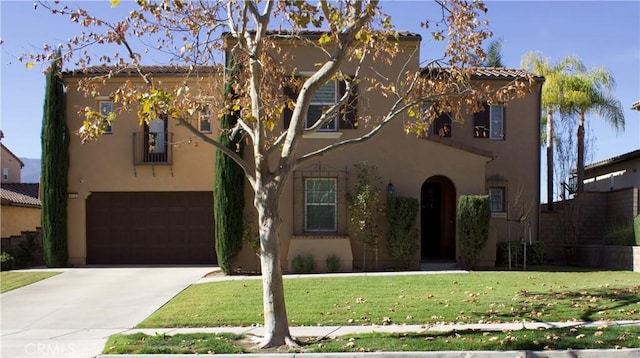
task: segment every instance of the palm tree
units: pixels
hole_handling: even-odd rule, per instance
[[[566,78],[564,83],[567,108],[578,115],[579,123],[577,133],[577,193],[584,192],[584,139],[585,131],[584,127],[586,113],[593,113],[599,116],[605,120],[617,131],[624,130],[625,125],[624,112],[620,101],[616,98],[610,95],[610,91],[614,88],[615,82],[610,72],[605,67],[598,67],[587,71],[581,71],[575,75]]]
[[[553,65],[549,58],[543,58],[540,53],[529,52],[522,57],[521,66],[529,70],[536,75],[546,78],[542,90],[541,104],[546,113],[546,139],[547,175],[547,206],[548,210],[553,210],[554,192],[554,176],[553,172],[554,168],[554,129],[553,118],[554,112],[563,111],[567,111],[567,105],[564,96],[564,91],[563,86],[567,82],[566,78],[571,76],[578,71],[584,71],[584,66],[580,60],[572,56],[565,57]]]

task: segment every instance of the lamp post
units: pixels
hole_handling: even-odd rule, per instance
[[[388,196],[393,196],[394,194],[394,186],[390,180],[388,185],[387,186],[387,190]]]

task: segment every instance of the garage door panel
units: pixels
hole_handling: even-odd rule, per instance
[[[111,192],[109,193],[93,193],[87,200],[87,263],[92,264],[212,264],[216,262],[214,242],[212,192]]]

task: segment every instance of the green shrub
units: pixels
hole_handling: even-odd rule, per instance
[[[12,269],[14,265],[14,259],[12,255],[6,252],[2,252],[0,255],[0,271],[7,271]]]
[[[398,197],[394,196],[388,198],[386,206],[386,215],[389,226],[387,237],[387,249],[390,256],[400,261],[401,267],[408,268],[418,248],[418,240],[419,232],[415,225],[415,221],[419,208],[419,203],[417,199],[405,197]]]
[[[24,268],[29,267],[33,263],[34,259],[34,253],[38,250],[38,246],[36,242],[36,235],[32,234],[27,234],[26,239],[20,241],[17,248],[13,248],[10,253],[14,259],[14,268]]]
[[[340,269],[340,259],[337,255],[333,254],[332,254],[327,257],[326,261],[326,265],[329,272],[338,272]]]
[[[511,264],[515,266],[522,264],[522,259],[524,255],[524,244],[520,241],[510,241],[506,242],[497,242],[497,264],[509,264],[509,246],[511,246]],[[532,265],[539,265],[544,263],[544,243],[541,241],[536,241],[526,245],[527,253],[527,264]]]
[[[628,225],[621,225],[613,227],[609,229],[607,234],[603,237],[603,245],[629,246],[635,246],[634,228],[632,224]]]
[[[382,197],[381,180],[377,173],[377,167],[366,162],[353,165],[357,171],[357,179],[355,185],[350,188],[346,193],[348,217],[347,223],[350,237],[363,243],[362,267],[365,272],[367,259],[366,253],[368,249],[373,250],[376,270],[378,267],[378,247],[379,239],[383,236],[380,229],[379,224],[383,210],[381,198]]]
[[[634,223],[635,241],[635,245],[640,246],[640,215],[639,215],[634,218]]]
[[[459,198],[457,213],[457,218],[458,226],[457,230],[461,249],[462,258],[467,268],[471,269],[475,269],[480,258],[480,254],[488,239],[490,216],[489,198],[485,195],[480,196],[474,195],[464,195]]]
[[[313,257],[310,253],[305,255],[298,255],[293,258],[292,263],[293,268],[293,272],[298,273],[309,273],[314,272],[315,268],[315,262]]]

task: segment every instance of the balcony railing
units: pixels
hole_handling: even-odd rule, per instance
[[[169,132],[135,132],[133,135],[133,157],[135,165],[168,165],[172,164],[172,141],[173,133]]]

